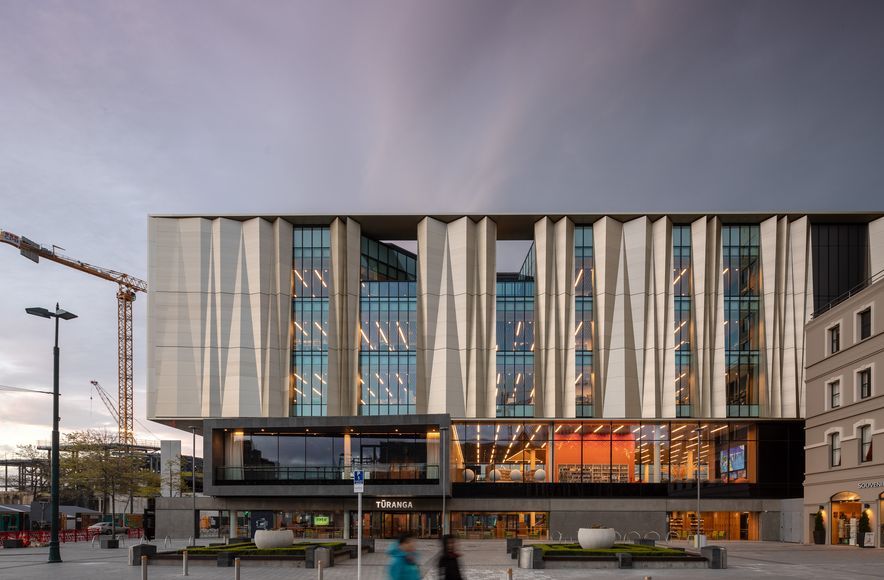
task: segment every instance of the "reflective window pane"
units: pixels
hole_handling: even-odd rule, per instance
[[[291,386],[292,416],[325,416],[327,411],[328,349],[328,285],[330,281],[330,247],[327,227],[295,227],[293,238],[292,305],[292,341],[293,345]]]
[[[361,388],[359,410],[361,415],[391,415],[412,414],[416,412],[417,364],[416,360],[417,328],[416,297],[416,257],[403,249],[363,237],[362,242],[361,274],[359,379]]]
[[[724,321],[727,416],[732,417],[759,417],[759,364],[761,332],[759,309],[760,299],[759,225],[722,226],[722,283],[724,291]]]
[[[593,314],[593,295],[594,275],[592,226],[577,226],[575,230],[575,276],[574,283],[575,305],[575,344],[576,354],[575,383],[576,417],[593,417],[593,385],[595,376],[592,357],[594,329]]]

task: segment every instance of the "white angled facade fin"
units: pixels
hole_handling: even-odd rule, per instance
[[[650,261],[649,313],[647,317],[644,362],[644,375],[642,397],[642,417],[674,416],[675,392],[673,315],[672,274],[672,222],[667,218],[661,218],[652,223],[652,253]]]
[[[487,217],[477,223],[466,217],[447,223],[427,217],[418,224],[418,261],[417,308],[419,327],[417,350],[417,404],[419,412],[435,413],[446,412],[454,416],[494,417],[495,413],[494,399],[495,331],[495,270],[496,224]]]
[[[691,223],[692,286],[693,290],[692,301],[695,344],[692,352],[695,358],[696,379],[692,397],[696,416],[724,417],[726,413],[724,376],[725,372],[723,320],[723,289],[721,285],[722,273],[721,223],[714,217],[703,217]]]
[[[569,218],[562,218],[555,222],[548,218],[543,218],[535,223],[534,232],[536,259],[535,288],[535,415],[546,417],[574,417],[576,413],[575,384],[575,341],[574,337],[575,315],[574,280],[574,224]]]
[[[622,406],[618,383],[623,378],[616,378],[616,369],[622,365],[622,348],[612,356],[616,343],[613,338],[618,332],[622,335],[622,326],[615,328],[616,296],[616,289],[621,263],[622,226],[620,222],[605,216],[593,224],[593,249],[595,277],[594,282],[594,316],[596,331],[595,336],[594,367],[596,371],[596,383],[594,395],[594,407],[602,409],[602,416],[609,416],[615,406],[619,412]],[[612,402],[610,408],[608,401],[608,388],[612,389]]]
[[[328,413],[334,415],[358,415],[359,388],[358,382],[360,270],[361,225],[351,218],[333,220],[330,229],[330,262],[331,274],[329,283],[328,396]]]
[[[762,416],[777,418],[799,418],[804,386],[804,325],[809,320],[813,295],[809,264],[809,230],[807,218],[803,217],[790,222],[786,217],[772,217],[761,224],[761,237],[763,340],[761,352],[764,363],[760,381]]]
[[[149,287],[148,301],[150,313],[149,336],[150,354],[148,370],[149,393],[147,414],[149,418],[180,417],[268,416],[287,416],[290,343],[292,226],[284,220],[267,221],[259,217],[247,220],[188,218],[150,218]]]

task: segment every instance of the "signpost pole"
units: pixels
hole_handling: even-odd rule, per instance
[[[361,580],[361,567],[363,546],[362,539],[363,531],[362,508],[362,499],[364,488],[364,473],[363,469],[353,470],[354,492],[357,492],[357,500],[358,504],[357,513],[357,580]]]

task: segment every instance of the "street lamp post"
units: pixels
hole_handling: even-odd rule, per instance
[[[697,457],[696,464],[697,505],[696,521],[697,523],[696,538],[696,547],[699,548],[703,547],[702,542],[701,535],[701,498],[700,459],[701,438],[702,428],[698,426],[696,430],[697,434],[697,449],[696,453]]]
[[[51,526],[51,532],[48,563],[61,563],[59,540],[59,440],[59,372],[60,352],[58,344],[59,330],[59,319],[68,320],[75,319],[77,315],[61,309],[57,303],[54,312],[42,307],[26,308],[26,313],[44,318],[55,318],[55,335],[53,353],[53,425],[51,447],[51,504],[50,508]]]
[[[442,512],[441,533],[444,535],[449,533],[449,527],[447,522],[446,505],[446,497],[447,493],[446,482],[446,473],[448,469],[447,454],[447,437],[448,427],[440,427],[440,451],[439,455],[440,459],[440,482],[442,490]]]

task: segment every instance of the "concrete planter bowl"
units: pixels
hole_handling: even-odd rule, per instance
[[[613,547],[616,538],[614,528],[580,528],[578,531],[578,542],[583,549],[604,549]]]
[[[280,548],[292,546],[294,542],[294,535],[292,530],[256,530],[254,541],[257,549]]]

